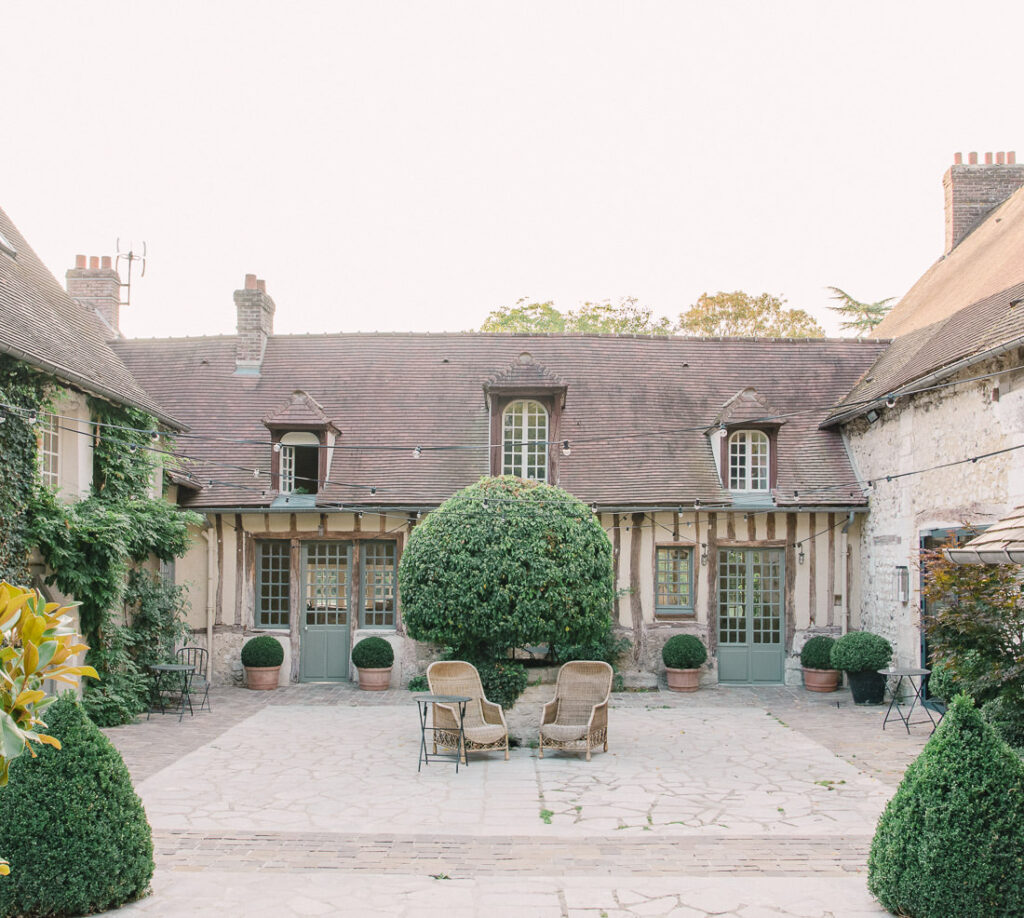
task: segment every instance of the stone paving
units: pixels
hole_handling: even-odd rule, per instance
[[[532,747],[514,749],[509,763],[499,754],[475,755],[457,775],[451,762],[433,762],[417,773],[418,722],[411,694],[403,690],[364,694],[349,685],[294,686],[267,693],[222,688],[212,694],[213,710],[179,722],[169,714],[107,732],[125,757],[154,829],[157,867],[152,896],[121,911],[140,915],[577,916],[860,916],[887,914],[867,894],[865,862],[876,819],[906,767],[927,741],[927,727],[881,729],[884,709],[854,707],[845,693],[819,697],[798,688],[706,688],[691,696],[660,692],[615,694],[611,709],[610,750],[585,763],[582,755],[554,753],[540,760]]]

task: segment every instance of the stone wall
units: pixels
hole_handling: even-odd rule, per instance
[[[920,661],[920,590],[919,539],[928,531],[990,524],[1024,499],[1024,458],[1018,450],[943,468],[937,466],[1021,444],[1024,427],[1024,371],[1010,372],[1009,368],[1024,363],[1024,354],[1014,353],[962,372],[960,385],[900,399],[894,408],[880,409],[880,417],[873,425],[860,418],[846,428],[849,445],[859,477],[871,484],[870,511],[860,533],[860,550],[862,555],[860,617],[865,628],[888,638],[896,646],[898,663],[916,666]],[[897,567],[909,567],[911,589],[907,602],[900,602],[896,590]],[[966,381],[1002,369],[1008,372],[990,379]]]

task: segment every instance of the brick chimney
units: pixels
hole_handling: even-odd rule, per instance
[[[273,317],[276,308],[274,302],[266,293],[264,280],[258,278],[253,274],[246,274],[244,288],[233,292],[237,312],[236,375],[259,375],[267,340],[273,333]]]
[[[969,153],[966,165],[960,152],[955,155],[953,164],[943,177],[945,200],[945,254],[949,254],[983,218],[1024,184],[1024,165],[1017,165],[1014,151],[995,153],[985,153],[985,163],[979,165],[977,152]]]
[[[121,287],[118,272],[112,265],[111,256],[92,256],[87,259],[85,255],[76,255],[75,267],[66,271],[66,288],[69,295],[76,300],[86,309],[94,309],[110,327],[116,337],[120,337],[119,314]]]

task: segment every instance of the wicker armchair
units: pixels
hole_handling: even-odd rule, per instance
[[[545,746],[552,748],[586,750],[586,760],[590,762],[592,749],[602,742],[604,751],[608,750],[607,730],[608,722],[608,705],[612,684],[613,672],[610,664],[600,661],[573,661],[563,665],[558,673],[555,697],[544,706],[541,720],[539,742],[539,757],[543,758]]]
[[[467,751],[504,750],[505,760],[509,759],[508,729],[501,706],[485,699],[479,673],[473,665],[462,661],[439,661],[431,664],[426,671],[431,694],[465,696],[471,699],[466,705],[463,729],[465,740],[462,757],[465,763]],[[434,704],[433,709],[433,724],[440,732],[434,732],[434,752],[438,746],[456,748],[459,740],[458,705]]]

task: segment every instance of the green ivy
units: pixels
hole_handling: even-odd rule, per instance
[[[32,543],[29,531],[28,507],[38,474],[36,437],[33,427],[15,413],[0,410],[6,421],[0,425],[0,515],[0,579],[13,583],[28,583],[28,557]],[[0,404],[12,406],[26,410],[37,411],[44,407],[52,381],[26,364],[5,355],[0,355]]]

